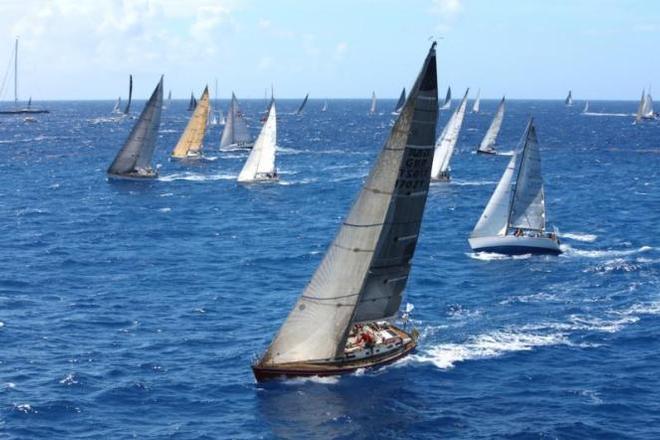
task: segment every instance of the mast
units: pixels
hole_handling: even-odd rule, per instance
[[[14,69],[14,99],[15,105],[17,108],[18,104],[18,36],[15,41],[15,46]]]

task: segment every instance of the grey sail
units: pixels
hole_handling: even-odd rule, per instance
[[[371,104],[370,108],[369,113],[370,114],[372,115],[376,113],[377,105],[377,100],[375,92],[376,91],[372,92]]]
[[[308,100],[309,94],[310,93],[307,93],[304,99],[299,107],[296,111],[295,114],[298,115],[302,114]]]
[[[128,115],[130,111],[130,107],[132,102],[132,100],[133,80],[132,75],[129,75],[129,89],[128,100],[126,106],[124,110],[124,114]]]
[[[392,317],[397,312],[408,277],[411,261],[416,245],[429,186],[437,117],[437,81],[434,43],[406,102],[361,191],[319,266],[265,354],[261,363],[275,365],[280,363],[333,358],[343,352],[349,330],[355,322]]]
[[[523,137],[524,141],[518,173],[513,193],[509,218],[509,227],[527,230],[544,231],[546,221],[545,217],[544,190],[541,165],[541,161],[536,132],[532,119],[530,119]]]
[[[450,109],[451,105],[452,94],[451,93],[451,87],[448,87],[446,95],[444,100],[440,108],[442,110],[446,110]]]
[[[248,128],[242,113],[239,108],[237,99],[234,93],[232,93],[232,99],[227,113],[225,125],[221,138],[220,148],[225,148],[234,145],[243,145],[251,143],[251,139]]]
[[[163,97],[163,77],[161,79],[144,108],[132,130],[127,140],[108,169],[108,174],[120,176],[151,169],[151,162],[157,138],[157,134],[160,123]]]
[[[568,94],[565,100],[565,105],[568,106],[572,106],[573,104],[572,92],[573,91],[569,90]]]
[[[394,113],[399,114],[404,105],[406,100],[406,91],[405,87],[404,87],[400,95],[395,107]]]
[[[495,146],[496,142],[502,123],[504,114],[505,106],[505,98],[503,97],[500,102],[496,111],[496,113],[480,145],[479,144],[478,150],[482,152],[491,153],[495,151]]]

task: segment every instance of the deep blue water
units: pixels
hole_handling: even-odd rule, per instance
[[[103,122],[113,102],[58,102],[33,125],[6,116],[0,121],[0,438],[368,438],[658,439],[660,425],[660,122],[632,126],[632,116],[580,116],[581,103],[567,110],[559,101],[509,101],[498,148],[513,150],[531,113],[536,117],[543,162],[549,223],[560,228],[565,253],[558,257],[485,258],[471,253],[466,239],[509,159],[473,155],[498,101],[482,101],[482,115],[467,115],[453,164],[453,183],[432,185],[406,297],[422,335],[416,355],[379,371],[322,380],[294,380],[257,385],[249,363],[263,351],[315,269],[387,135],[393,102],[379,102],[385,113],[368,117],[368,101],[330,101],[328,113],[319,113],[321,101],[310,101],[304,117],[289,116],[299,101],[280,101],[278,165],[283,176],[279,184],[244,187],[234,182],[246,154],[217,152],[221,128],[211,127],[207,140],[208,162],[186,166],[166,160],[189,116],[182,100],[164,112],[155,161],[163,165],[158,182],[108,183],[104,172],[129,131],[132,122]],[[633,113],[635,102],[593,102],[592,111]],[[262,101],[242,103],[256,133]],[[438,133],[449,115],[442,113]]]

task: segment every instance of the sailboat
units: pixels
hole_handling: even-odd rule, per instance
[[[208,86],[206,86],[200,98],[199,102],[192,115],[187,125],[185,130],[170,156],[176,159],[195,158],[199,158],[202,156],[203,142],[206,130],[210,108]]]
[[[586,101],[585,106],[582,112],[584,114],[590,113],[589,112],[589,101]]]
[[[126,115],[129,115],[132,101],[133,82],[133,78],[132,75],[133,74],[129,75],[129,91],[127,104],[123,112],[125,116]]]
[[[487,205],[468,240],[471,247],[475,252],[492,252],[511,255],[528,254],[561,254],[559,243],[556,233],[545,233],[546,219],[543,182],[541,171],[541,161],[536,132],[532,119],[530,119],[522,139],[522,151],[514,154]],[[512,187],[512,183],[518,155],[520,155],[516,180]]]
[[[326,112],[328,108],[327,101],[328,100],[325,100],[323,105],[321,109],[321,112]]]
[[[296,115],[300,115],[302,114],[308,100],[309,94],[310,93],[307,93],[304,99],[297,110],[296,110],[294,114]]]
[[[459,106],[454,112],[447,123],[437,141],[434,154],[431,175],[432,180],[446,181],[450,181],[450,170],[449,163],[455,148],[463,121],[467,105],[467,98],[469,90],[468,88]]]
[[[20,108],[18,102],[18,37],[15,41],[14,54],[13,53],[14,67],[14,109],[0,110],[0,114],[40,114],[49,113],[49,110],[44,109],[32,108],[31,103],[31,96],[28,105],[24,108]]]
[[[565,100],[565,105],[570,107],[571,106],[573,105],[572,91],[570,89],[568,93],[568,94]]]
[[[440,110],[449,110],[451,107],[451,101],[452,97],[451,92],[451,87],[448,87],[446,95],[444,100],[440,108]]]
[[[353,372],[358,369],[378,367],[395,361],[409,354],[416,346],[417,332],[403,329],[394,324],[408,278],[429,188],[429,177],[437,117],[437,89],[435,43],[433,43],[414,86],[381,151],[370,174],[341,227],[312,278],[264,354],[252,367],[255,376],[258,381],[284,376],[326,376]]]
[[[275,161],[277,130],[277,118],[275,104],[274,100],[271,100],[266,120],[256,141],[237,179],[241,183],[248,183],[270,181],[274,181],[278,179]]]
[[[376,91],[372,92],[371,103],[369,114],[372,115],[376,114],[377,101],[375,92]]]
[[[477,93],[472,109],[472,113],[479,113],[480,111],[480,89],[478,89]]]
[[[485,135],[477,149],[477,153],[484,154],[496,154],[495,146],[497,137],[501,127],[504,115],[505,105],[505,99],[503,96],[498,106],[494,117]]]
[[[226,150],[234,148],[252,148],[252,141],[243,115],[238,106],[238,101],[234,93],[232,91],[232,99],[227,113],[225,125],[221,136],[220,147],[221,150]]]
[[[406,99],[406,91],[404,86],[397,102],[394,111],[391,113],[394,115],[398,115],[403,107],[405,103]]]
[[[118,97],[118,98],[112,111],[112,114],[123,114],[123,112],[121,109],[121,97]]]
[[[647,93],[643,89],[635,121],[638,123],[644,120],[648,120],[655,119],[656,116],[653,107],[653,102],[651,94]]]
[[[156,143],[162,108],[163,96],[163,76],[148,101],[130,133],[128,138],[110,166],[107,171],[109,178],[114,179],[143,180],[157,177],[157,171],[152,168],[151,163]]]
[[[188,106],[187,111],[194,111],[197,105],[197,101],[195,97],[193,92],[191,92],[191,95]]]

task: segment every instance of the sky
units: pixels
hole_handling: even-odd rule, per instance
[[[442,95],[449,84],[457,97],[468,87],[481,89],[482,98],[562,99],[571,88],[575,99],[638,99],[642,88],[653,84],[660,89],[660,1],[637,0],[137,0],[0,0],[0,82],[9,68],[15,36],[19,36],[19,99],[113,99],[126,93],[128,73],[135,75],[135,97],[147,97],[164,73],[166,90],[172,90],[174,98],[186,98],[192,90],[198,96],[207,82],[212,88],[217,77],[220,98],[227,98],[233,89],[239,98],[261,98],[272,83],[278,98],[299,98],[309,91],[311,98],[369,98],[373,89],[379,98],[394,98],[413,82],[432,38],[438,39],[438,76]],[[13,99],[11,73],[0,99]]]

